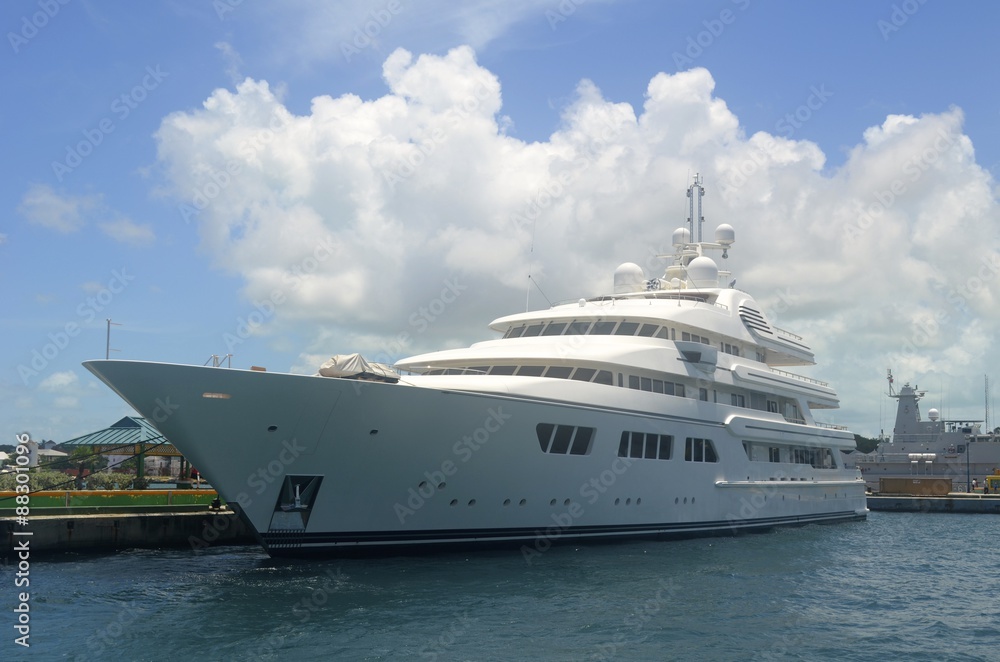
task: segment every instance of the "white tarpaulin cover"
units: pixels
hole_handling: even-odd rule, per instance
[[[385,364],[368,362],[358,353],[335,355],[321,366],[318,375],[329,377],[368,379],[375,379],[385,381],[398,381],[401,376]]]

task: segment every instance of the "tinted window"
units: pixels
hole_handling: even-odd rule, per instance
[[[611,321],[601,321],[595,322],[590,332],[591,335],[611,335],[617,322]]]
[[[542,335],[547,336],[561,335],[567,324],[562,322],[556,323],[554,322],[549,324],[543,331]]]

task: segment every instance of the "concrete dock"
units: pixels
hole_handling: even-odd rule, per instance
[[[867,507],[872,511],[952,513],[967,513],[1000,514],[1000,495],[986,495],[974,493],[951,493],[941,496],[917,496],[876,494],[867,496]]]
[[[230,509],[223,507],[217,511],[204,508],[196,510],[176,511],[166,508],[155,511],[123,513],[71,514],[32,516],[24,526],[12,517],[0,517],[0,535],[3,539],[0,558],[15,558],[15,545],[22,545],[27,539],[32,555],[71,552],[111,551],[132,548],[186,548],[197,550],[220,544],[257,544],[252,532]]]

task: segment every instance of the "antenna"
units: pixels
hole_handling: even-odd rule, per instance
[[[113,323],[111,318],[106,318],[107,325],[106,340],[106,360],[109,359],[110,351],[121,351],[119,350],[110,348],[110,326],[115,325],[119,326],[123,324],[117,323]]]
[[[696,243],[702,243],[702,226],[705,220],[702,214],[702,198],[705,193],[705,188],[701,185],[702,179],[699,172],[695,174],[694,181],[687,189],[687,196],[689,199],[689,211],[688,222],[692,240]],[[694,227],[695,217],[695,200],[694,191],[697,190],[697,213],[698,225],[696,236]]]

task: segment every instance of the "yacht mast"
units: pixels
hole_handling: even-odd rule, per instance
[[[705,190],[701,183],[702,179],[700,173],[696,173],[693,183],[688,187],[687,196],[689,199],[689,212],[688,223],[691,236],[695,243],[702,243],[702,227],[705,219],[702,213],[702,197],[704,196]],[[695,216],[695,200],[694,191],[697,191],[697,216]],[[698,221],[697,234],[695,232],[695,217]]]

